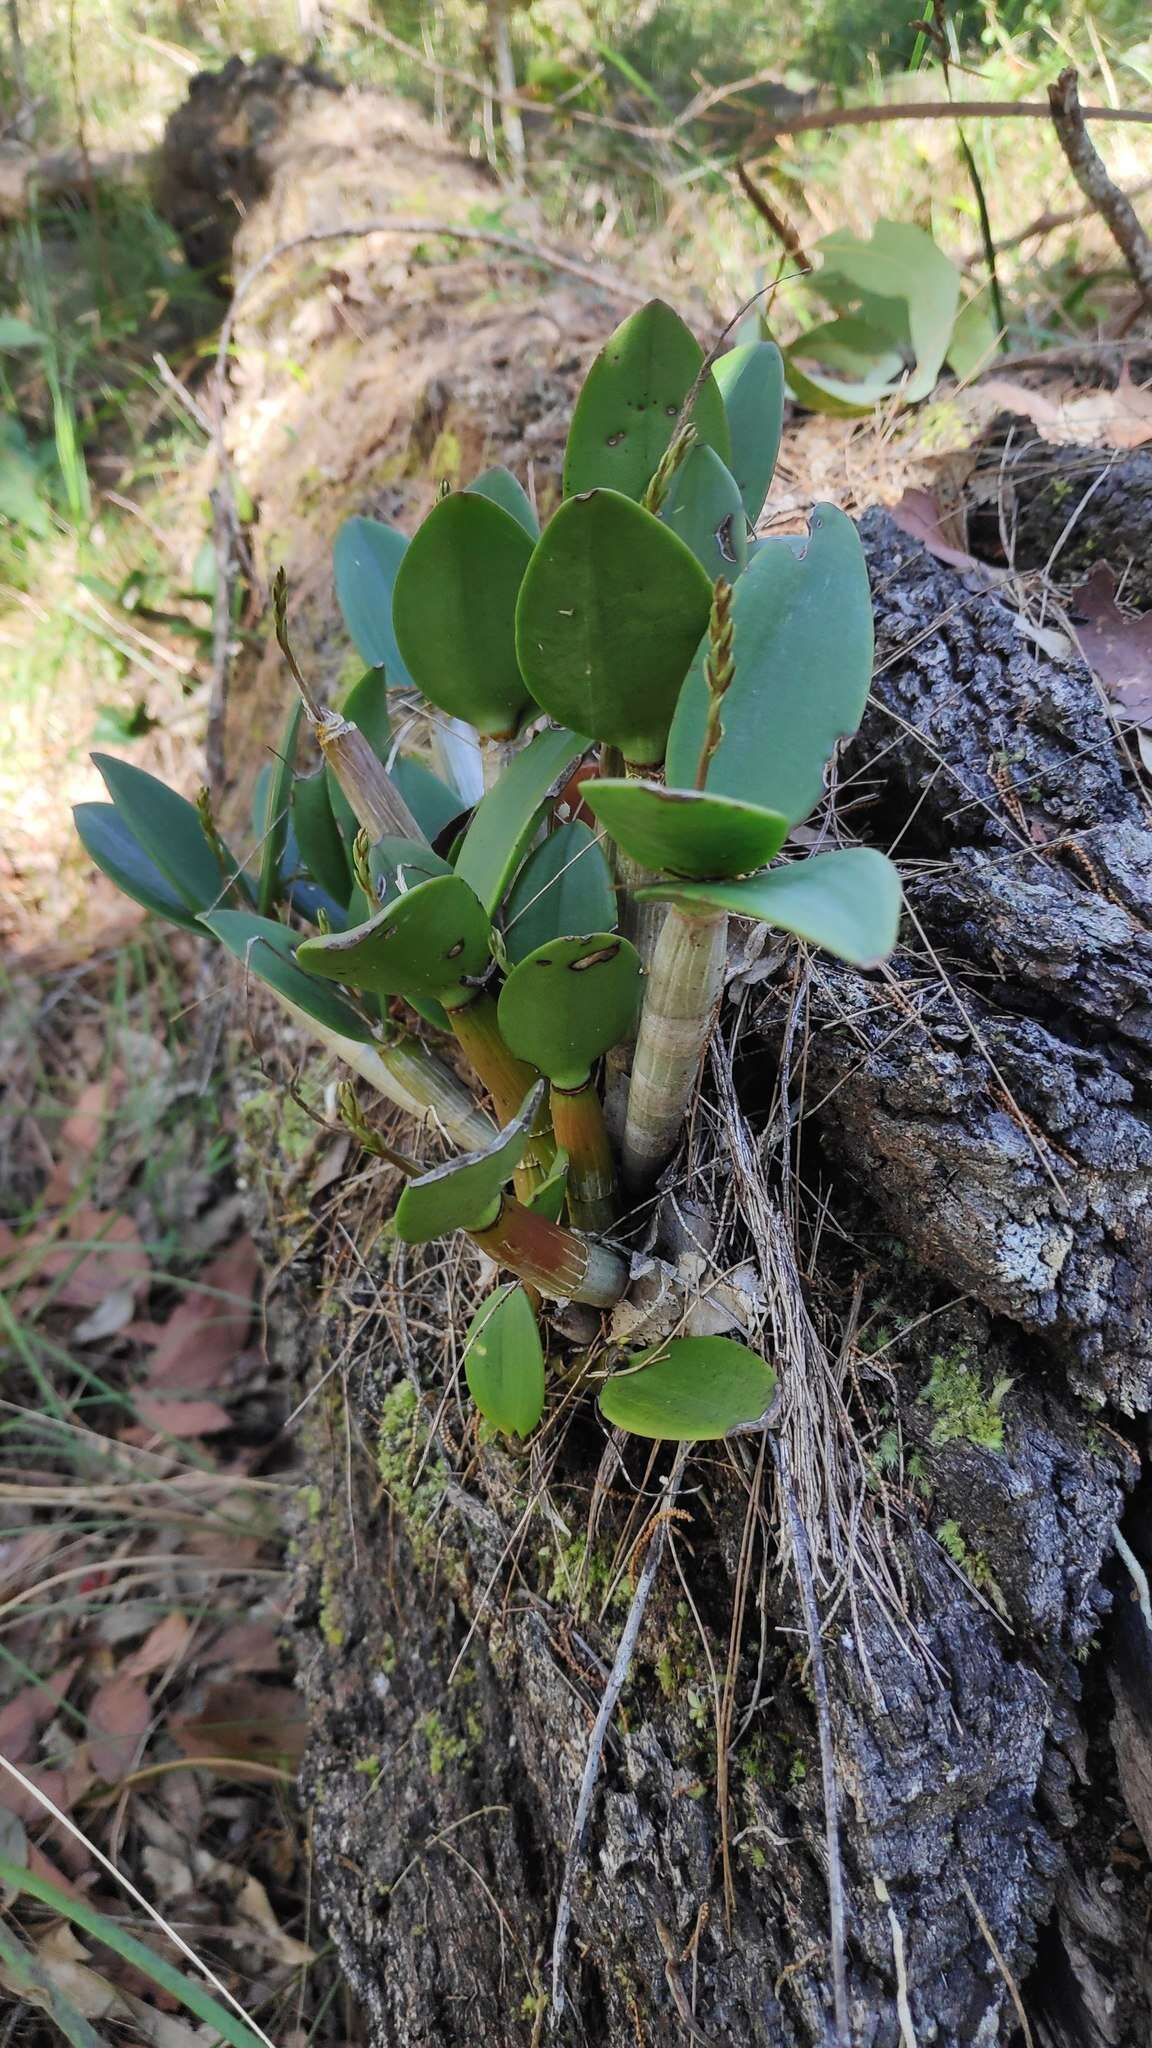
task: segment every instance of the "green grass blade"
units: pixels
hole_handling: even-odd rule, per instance
[[[233,2048],[268,2048],[266,2037],[232,2015],[222,2004],[135,1938],[83,1900],[72,1897],[47,1880],[0,1857],[0,1882],[14,1891],[32,1897],[96,1939],[141,1972],[219,2034]]]
[[[0,1921],[0,1960],[5,1965],[7,1988],[14,1993],[21,1994],[29,2005],[43,2009],[73,2048],[109,2048],[104,2038],[96,2033],[83,2016],[67,1999],[55,1984],[51,1976],[23,1946],[11,1937]]]

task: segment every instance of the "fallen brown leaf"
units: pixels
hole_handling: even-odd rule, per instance
[[[80,1091],[74,1107],[60,1126],[51,1147],[56,1162],[44,1192],[44,1199],[49,1206],[62,1203],[84,1175],[92,1155],[100,1141],[109,1112],[109,1084],[104,1078],[87,1083]]]
[[[1058,445],[1088,445],[1130,452],[1152,440],[1152,388],[1135,384],[1125,363],[1115,390],[1102,387],[1086,390],[1071,383],[1048,382],[1039,390],[1007,376],[982,379],[979,386],[981,398],[1030,420],[1043,440]]]
[[[282,1662],[278,1633],[272,1623],[258,1622],[234,1623],[206,1648],[203,1661],[210,1665],[226,1666],[235,1671],[256,1672],[273,1672],[279,1670]]]
[[[1071,596],[1077,636],[1085,658],[1098,675],[1109,697],[1140,725],[1152,723],[1152,613],[1138,614],[1123,611],[1116,603],[1116,579],[1111,569],[1101,562]]]
[[[21,1689],[0,1711],[0,1753],[12,1763],[21,1763],[33,1754],[36,1738],[55,1716],[61,1700],[65,1697],[80,1661],[74,1660],[42,1684]]]
[[[123,1214],[84,1203],[72,1214],[61,1232],[50,1227],[22,1241],[23,1273],[28,1281],[62,1281],[52,1296],[55,1304],[93,1310],[111,1293],[128,1289],[136,1297],[150,1282],[150,1262],[133,1219]]]
[[[119,1782],[137,1763],[140,1749],[151,1722],[151,1708],[147,1692],[137,1680],[120,1673],[97,1690],[88,1708],[89,1733],[88,1748],[92,1765],[101,1778],[111,1784]]]
[[[147,1428],[181,1440],[221,1433],[231,1427],[231,1416],[219,1403],[206,1399],[187,1400],[140,1392],[135,1397],[134,1404],[137,1417]]]
[[[931,554],[941,561],[959,569],[975,569],[981,566],[972,555],[950,544],[943,529],[940,508],[930,492],[919,489],[907,489],[898,503],[890,508],[892,518],[902,531],[922,543]]]
[[[192,1635],[191,1625],[181,1611],[173,1610],[151,1630],[140,1647],[123,1662],[120,1674],[123,1678],[139,1680],[166,1669],[182,1655]]]
[[[209,1691],[202,1711],[196,1716],[173,1720],[170,1731],[186,1755],[235,1759],[288,1766],[299,1761],[308,1735],[305,1708],[301,1696],[289,1687],[267,1686],[239,1680],[220,1683]]]
[[[189,1296],[173,1313],[147,1366],[147,1376],[151,1385],[200,1393],[224,1385],[234,1360],[243,1349],[252,1318],[253,1297],[258,1273],[258,1259],[250,1238],[243,1237],[203,1268],[198,1278],[199,1291]]]

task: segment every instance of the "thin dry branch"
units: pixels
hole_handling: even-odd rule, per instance
[[[1077,71],[1069,66],[1049,88],[1049,99],[1054,127],[1072,173],[1085,196],[1105,222],[1127,264],[1145,306],[1152,311],[1152,244],[1128,198],[1113,182],[1102,159],[1087,135],[1085,123],[1089,110],[1080,108]]]
[[[1048,103],[986,100],[956,101],[899,102],[870,106],[817,110],[784,120],[764,121],[752,137],[752,147],[766,146],[782,135],[882,124],[896,121],[976,118],[1052,118]],[[1084,120],[1152,124],[1152,110],[1090,106],[1079,109]]]
[[[743,162],[738,161],[735,168],[740,187],[758,214],[763,218],[789,255],[803,273],[810,273],[814,268],[806,252],[798,231],[791,221],[754,181]]]
[[[680,1445],[669,1474],[660,1511],[653,1519],[652,1535],[591,1735],[566,1858],[556,1917],[551,1960],[551,2026],[558,2026],[565,2008],[564,1970],[575,1894],[591,1812],[601,1768],[603,1747],[617,1704],[631,1667],[651,1594],[666,1547],[671,1511],[674,1507],[683,1476],[689,1446]]]

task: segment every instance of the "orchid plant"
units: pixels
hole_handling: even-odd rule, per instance
[[[218,833],[206,795],[195,805],[128,763],[96,755],[111,802],[78,806],[76,824],[91,858],[131,897],[174,923],[216,939],[359,1078],[459,1149],[430,1167],[372,1131],[349,1085],[340,1094],[350,1128],[405,1176],[391,1228],[411,1244],[463,1230],[508,1275],[476,1314],[464,1353],[468,1387],[490,1426],[524,1436],[538,1424],[546,1403],[543,1301],[611,1310],[629,1293],[634,1213],[649,1213],[683,1140],[723,985],[731,919],[770,925],[865,969],[882,963],[896,942],[901,888],[890,860],[862,845],[808,854],[791,835],[822,801],[828,764],[865,709],[873,657],[871,600],[855,526],[832,505],[816,506],[806,535],[755,536],[780,443],[784,380],[777,348],[757,335],[713,359],[669,306],[654,300],[622,323],[593,363],[570,422],[560,502],[543,528],[523,486],[503,467],[441,496],[410,540],[377,520],[349,519],[334,551],[338,598],[367,672],[337,713],[319,703],[291,653],[283,575],[273,592],[277,637],[300,692],[278,756],[255,792],[253,862],[238,862]],[[771,1366],[730,1337],[677,1337],[621,1360],[598,1397],[607,1420],[649,1436],[696,1440],[760,1421],[775,1391]],[[390,723],[389,691],[425,700],[437,766],[401,748]],[[303,722],[319,741],[319,772],[296,767]]]

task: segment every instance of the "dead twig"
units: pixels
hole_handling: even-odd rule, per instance
[[[813,266],[806,252],[798,231],[788,217],[774,204],[754,181],[743,162],[738,161],[735,168],[740,187],[758,214],[763,218],[789,255],[803,273],[811,273]]]
[[[1143,228],[1129,199],[1113,182],[1100,155],[1088,137],[1085,126],[1088,110],[1080,107],[1077,71],[1069,66],[1048,89],[1049,101],[1056,134],[1078,185],[1105,222],[1127,264],[1145,306],[1152,311],[1152,242]]]
[[[756,148],[771,144],[778,136],[887,123],[894,121],[975,118],[1051,118],[1051,107],[1040,102],[981,100],[945,101],[895,102],[880,105],[818,110],[787,119],[766,121],[758,128],[751,142]],[[1083,119],[1152,124],[1152,110],[1089,106],[1080,109]]]
[[[1028,241],[1042,238],[1064,227],[1076,224],[1091,217],[1097,211],[1093,202],[1085,205],[1061,210],[1045,209],[1024,227],[1011,235],[996,241],[995,249],[998,256],[1016,249]],[[962,268],[968,270],[984,260],[985,251],[983,245],[965,252],[959,259]],[[1152,176],[1139,181],[1121,195],[1131,201],[1152,191]],[[997,361],[994,371],[999,375],[1003,364]]]
[[[688,1446],[679,1446],[666,1483],[662,1511],[658,1517],[591,1734],[561,1884],[552,1948],[551,2025],[557,2028],[565,2008],[564,1970],[575,1889],[582,1861],[584,1845],[601,1768],[603,1747],[615,1709],[631,1668],[651,1593],[666,1548],[671,1512],[675,1505],[684,1472]]]
[[[838,1782],[836,1777],[827,1678],[822,1648],[820,1615],[815,1591],[807,1533],[792,1484],[787,1447],[783,1434],[771,1433],[770,1443],[788,1526],[793,1565],[805,1621],[820,1754],[825,1822],[830,1949],[835,2025],[835,2048],[850,2048],[851,2038],[848,1999],[843,1871],[840,1851]]]

